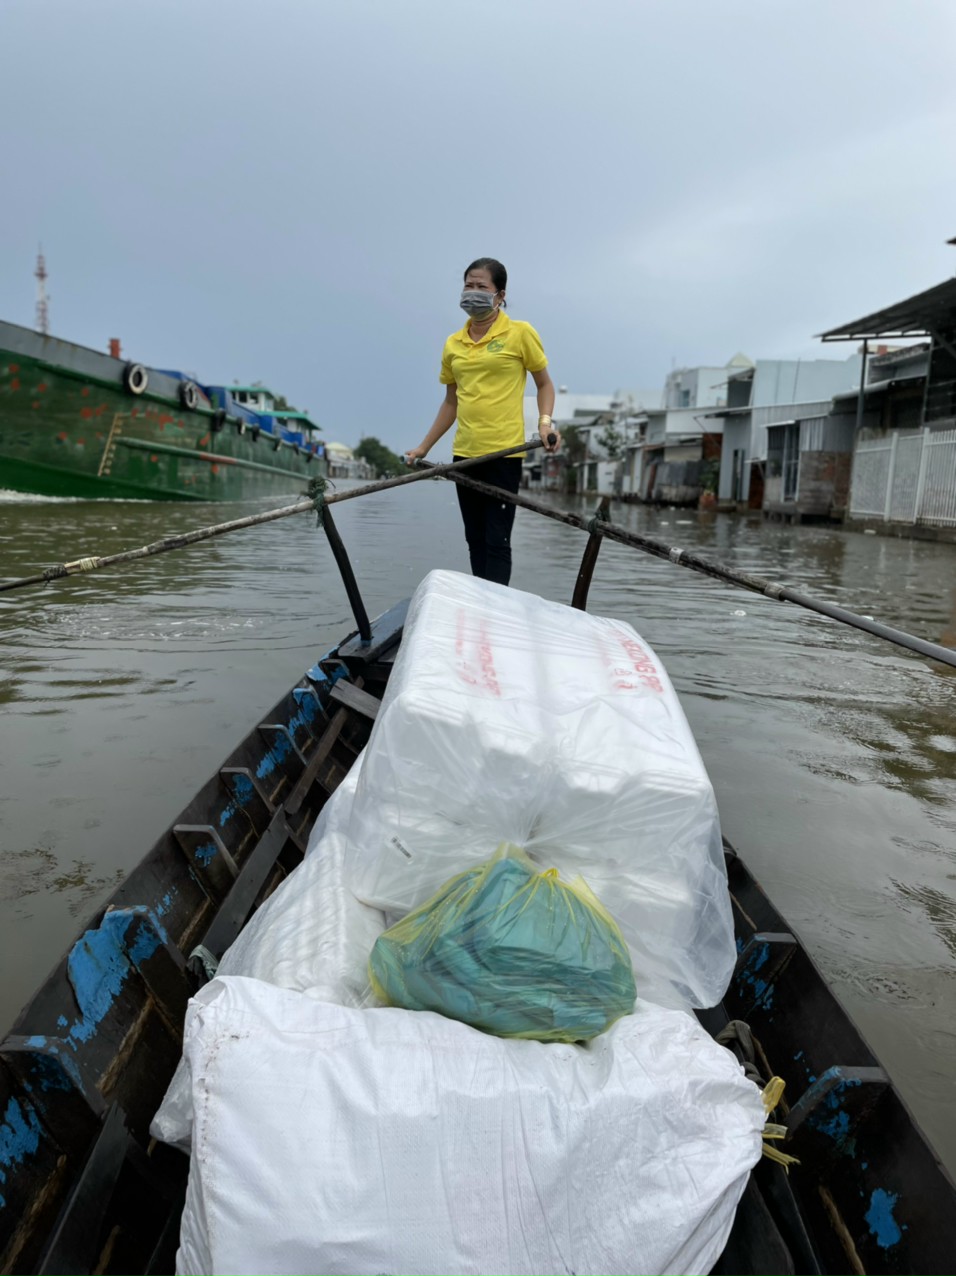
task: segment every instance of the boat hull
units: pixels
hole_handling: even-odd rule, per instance
[[[244,739],[87,927],[0,1043],[0,1272],[173,1272],[188,1162],[180,1153],[149,1140],[149,1125],[179,1059],[186,1001],[204,979],[196,958],[223,953],[253,910],[299,861],[316,818],[367,742],[401,640],[406,604],[374,620],[368,642],[352,635],[315,665]],[[717,1273],[952,1272],[956,1261],[956,1235],[944,1221],[956,1212],[956,1189],[890,1081],[796,937],[730,847],[725,848],[740,959],[723,1004],[698,1016],[714,1036],[735,1026],[734,1041],[754,1040],[746,1056],[766,1078],[777,1074],[787,1082],[777,1118],[789,1131],[784,1148],[799,1159],[789,1172],[762,1160],[752,1176]]]
[[[312,453],[202,406],[191,410],[180,403],[181,379],[149,369],[147,392],[136,396],[124,387],[124,362],[75,345],[0,322],[0,488],[54,497],[210,501],[228,501],[300,493],[310,478],[326,474],[326,461]]]

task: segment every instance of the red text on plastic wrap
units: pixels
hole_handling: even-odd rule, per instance
[[[613,689],[617,691],[639,690],[642,686],[657,693],[663,693],[664,688],[659,675],[658,667],[650,653],[634,638],[627,636],[615,635],[620,648],[620,652],[609,651],[603,643],[599,644],[608,663]]]
[[[456,622],[456,667],[459,678],[470,686],[481,687],[500,698],[501,692],[494,664],[492,644],[484,620],[478,620],[478,635],[468,635],[467,630],[467,614],[463,611],[459,611]]]

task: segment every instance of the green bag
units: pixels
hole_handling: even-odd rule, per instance
[[[369,973],[373,991],[383,1003],[408,1009],[432,1010],[499,1036],[570,1042],[591,1039],[633,1009],[636,993],[630,954],[614,920],[582,879],[564,883],[555,868],[540,872],[521,848],[504,843],[484,865],[451,878],[430,900],[378,937],[370,956]]]

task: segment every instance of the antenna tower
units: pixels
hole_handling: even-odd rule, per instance
[[[34,273],[37,280],[36,320],[35,325],[37,331],[44,335],[48,335],[49,329],[48,298],[46,292],[46,281],[48,276],[41,245],[37,258],[37,265]]]

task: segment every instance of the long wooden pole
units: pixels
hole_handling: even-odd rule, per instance
[[[164,538],[141,547],[106,556],[90,556],[54,566],[34,575],[0,583],[0,593],[31,585],[44,584],[70,576],[130,562],[178,549],[232,532],[316,510],[316,502],[310,497],[287,506]],[[451,462],[417,467],[406,474],[364,485],[348,491],[325,493],[322,504],[329,505],[385,490],[456,472],[482,462],[510,456],[545,446],[541,439],[534,439],[496,452]]]
[[[542,440],[533,440],[483,456],[438,465],[420,460],[411,473],[324,497],[326,505],[432,477],[446,476],[493,497],[508,502],[589,533],[600,535],[695,571],[779,601],[784,601],[811,610],[956,669],[956,651],[924,640],[763,578],[734,570],[611,523],[559,511],[535,500],[479,481],[461,472],[471,465],[543,446]],[[50,581],[163,553],[230,532],[317,509],[315,501],[308,499],[276,510],[170,537],[139,548],[100,558],[87,558],[56,566],[40,574],[0,584],[0,592]]]
[[[768,579],[737,571],[662,542],[630,531],[618,525],[595,518],[591,520],[569,513],[555,510],[544,504],[519,494],[513,494],[460,473],[452,473],[447,476],[455,482],[566,524],[621,543],[687,568],[778,601],[784,601],[818,613],[956,669],[956,651],[922,639],[832,604],[811,597]]]

